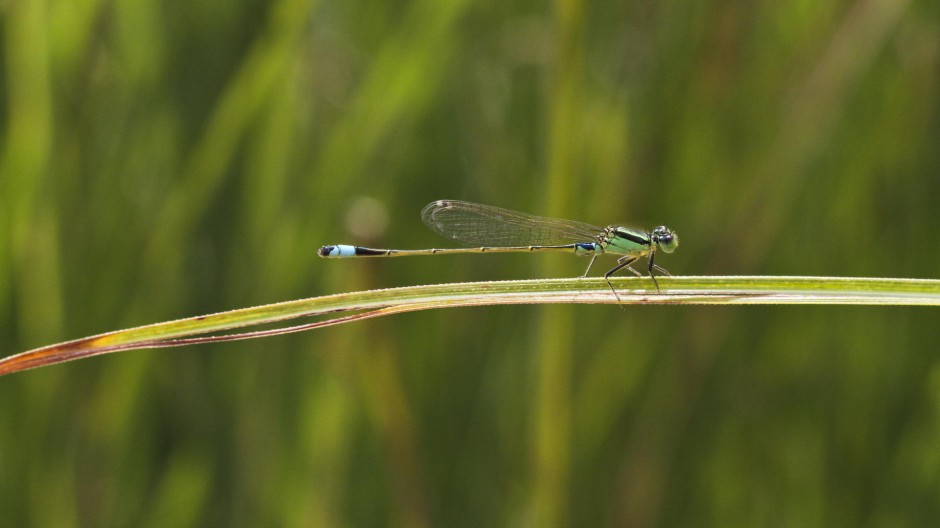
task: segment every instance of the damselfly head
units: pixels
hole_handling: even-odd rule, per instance
[[[651,240],[663,251],[666,253],[672,253],[677,248],[679,241],[678,235],[667,227],[665,226],[659,226],[652,231],[650,235]]]

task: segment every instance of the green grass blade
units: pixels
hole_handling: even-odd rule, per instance
[[[334,325],[392,314],[437,308],[519,304],[614,304],[618,303],[603,278],[567,278],[560,279],[480,282],[414,286],[338,294],[241,309],[116,331],[35,349],[0,360],[0,375],[118,351],[262,337]],[[658,277],[661,291],[657,292],[648,278],[624,277],[610,279],[624,305],[647,304],[700,305],[707,304],[765,304],[894,305],[940,305],[940,280],[883,278],[719,276]],[[222,335],[216,333],[281,322],[297,318],[341,313],[345,315],[300,325]]]

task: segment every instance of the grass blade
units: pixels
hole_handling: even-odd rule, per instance
[[[403,287],[331,295],[241,309],[120,330],[30,350],[0,360],[0,376],[43,366],[119,351],[255,338],[301,331],[393,314],[438,308],[519,304],[617,304],[616,300],[602,277],[460,283]],[[624,277],[610,279],[624,305],[645,304],[702,305],[731,304],[940,305],[940,280],[920,279],[819,277],[703,276],[659,277],[660,293],[655,290],[648,278]],[[254,326],[282,322],[300,317],[327,316],[331,318],[299,325],[227,334],[217,334]]]

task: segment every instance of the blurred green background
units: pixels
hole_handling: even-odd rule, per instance
[[[940,3],[933,0],[799,0],[792,2],[558,0],[272,1],[8,0],[0,3],[0,351],[4,354],[111,330],[252,305],[360,289],[429,283],[579,275],[587,261],[564,255],[469,256],[359,261],[321,261],[315,249],[330,242],[408,248],[448,245],[419,222],[419,209],[436,198],[462,199],[599,224],[670,225],[682,236],[679,250],[658,261],[675,274],[780,274],[913,277],[940,277]],[[940,313],[929,308],[516,306],[418,313],[255,341],[109,355],[0,378],[0,526],[927,526],[940,524]]]

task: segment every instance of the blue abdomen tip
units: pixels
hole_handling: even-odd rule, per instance
[[[318,254],[322,257],[349,257],[357,255],[355,246],[349,245],[333,245],[331,246],[324,246],[319,249]]]

